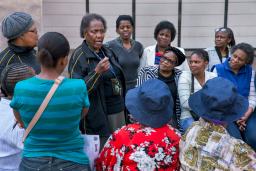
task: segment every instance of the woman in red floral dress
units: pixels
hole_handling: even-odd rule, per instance
[[[131,113],[133,118],[138,122],[127,125],[116,131],[110,137],[101,152],[99,157],[96,162],[96,166],[97,170],[106,170],[110,171],[113,170],[132,171],[136,170],[145,171],[166,170],[170,171],[175,170],[179,170],[179,146],[180,136],[173,127],[167,124],[170,120],[173,113],[173,100],[167,85],[162,81],[155,79],[151,79],[144,83],[141,87],[138,87],[129,91],[126,96],[126,106]]]

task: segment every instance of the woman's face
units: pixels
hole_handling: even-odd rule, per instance
[[[177,56],[171,51],[168,52],[163,54],[164,55],[160,58],[160,62],[159,65],[160,71],[167,72],[171,72],[177,64],[178,60],[177,62]]]
[[[103,23],[99,20],[92,20],[90,23],[89,27],[86,30],[84,34],[85,39],[87,43],[90,47],[91,48],[97,52],[101,49],[105,35],[105,29]]]
[[[28,31],[21,35],[18,39],[22,40],[19,42],[22,42],[22,46],[27,47],[32,47],[32,48],[36,46],[37,46],[38,38],[38,34],[37,29],[35,24],[33,24],[29,29]]]
[[[232,70],[233,69],[238,70],[245,65],[246,65],[247,61],[247,55],[243,50],[239,49],[237,49],[232,55],[231,60],[230,58],[230,62],[229,64]]]
[[[168,47],[169,44],[170,46],[171,40],[171,34],[170,30],[166,29],[161,29],[163,30],[160,30],[157,36],[157,42],[158,46],[164,48]]]
[[[133,31],[133,27],[129,20],[124,20],[120,21],[119,27],[116,29],[116,31],[120,36],[122,40],[129,40],[131,36]]]
[[[208,61],[206,61],[197,54],[193,54],[189,59],[188,57],[188,61],[189,67],[193,75],[197,75],[205,72],[205,70],[208,64]]]
[[[220,32],[216,32],[215,35],[215,44],[216,46],[221,48],[222,47],[227,47],[231,40],[229,37],[227,32],[219,31]]]

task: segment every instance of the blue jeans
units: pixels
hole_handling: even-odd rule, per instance
[[[181,119],[180,121],[181,127],[183,131],[182,133],[183,135],[190,126],[191,126],[194,121],[195,120],[191,117],[189,118]]]
[[[256,126],[256,111],[254,111],[248,119],[246,123],[246,126],[245,131],[240,131],[237,125],[234,123],[228,125],[227,129],[230,135],[236,138],[241,139],[249,145],[255,150],[256,150],[256,138],[255,134],[254,129],[256,129],[255,124]]]
[[[19,171],[90,171],[90,167],[88,163],[88,165],[84,165],[70,161],[68,161],[52,157],[30,157],[32,158],[23,157],[21,163],[19,167]]]
[[[233,123],[229,123],[226,128],[228,132],[232,137],[243,140],[242,137],[241,133],[238,127],[235,122],[231,122]]]
[[[254,132],[256,128],[256,111],[254,111],[248,119],[246,125],[247,123],[245,131],[243,133],[245,142],[249,145],[256,151],[256,133]]]

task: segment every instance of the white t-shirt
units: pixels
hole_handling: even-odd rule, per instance
[[[24,133],[24,129],[20,129],[17,124],[17,126],[13,129],[13,127],[15,123],[15,118],[12,109],[9,105],[11,101],[6,99],[2,98],[1,97],[0,106],[0,171],[18,171],[18,168],[21,161],[21,154],[23,147],[22,138]]]

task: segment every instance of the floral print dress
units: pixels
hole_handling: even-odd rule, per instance
[[[123,127],[113,133],[108,140],[101,152],[98,159],[96,161],[96,166],[97,170],[118,171],[137,171],[135,170],[144,171],[159,171],[166,170],[170,171],[179,170],[179,146],[180,136],[175,129],[168,125],[166,125],[160,128],[153,128],[144,126],[138,123],[134,123]]]

